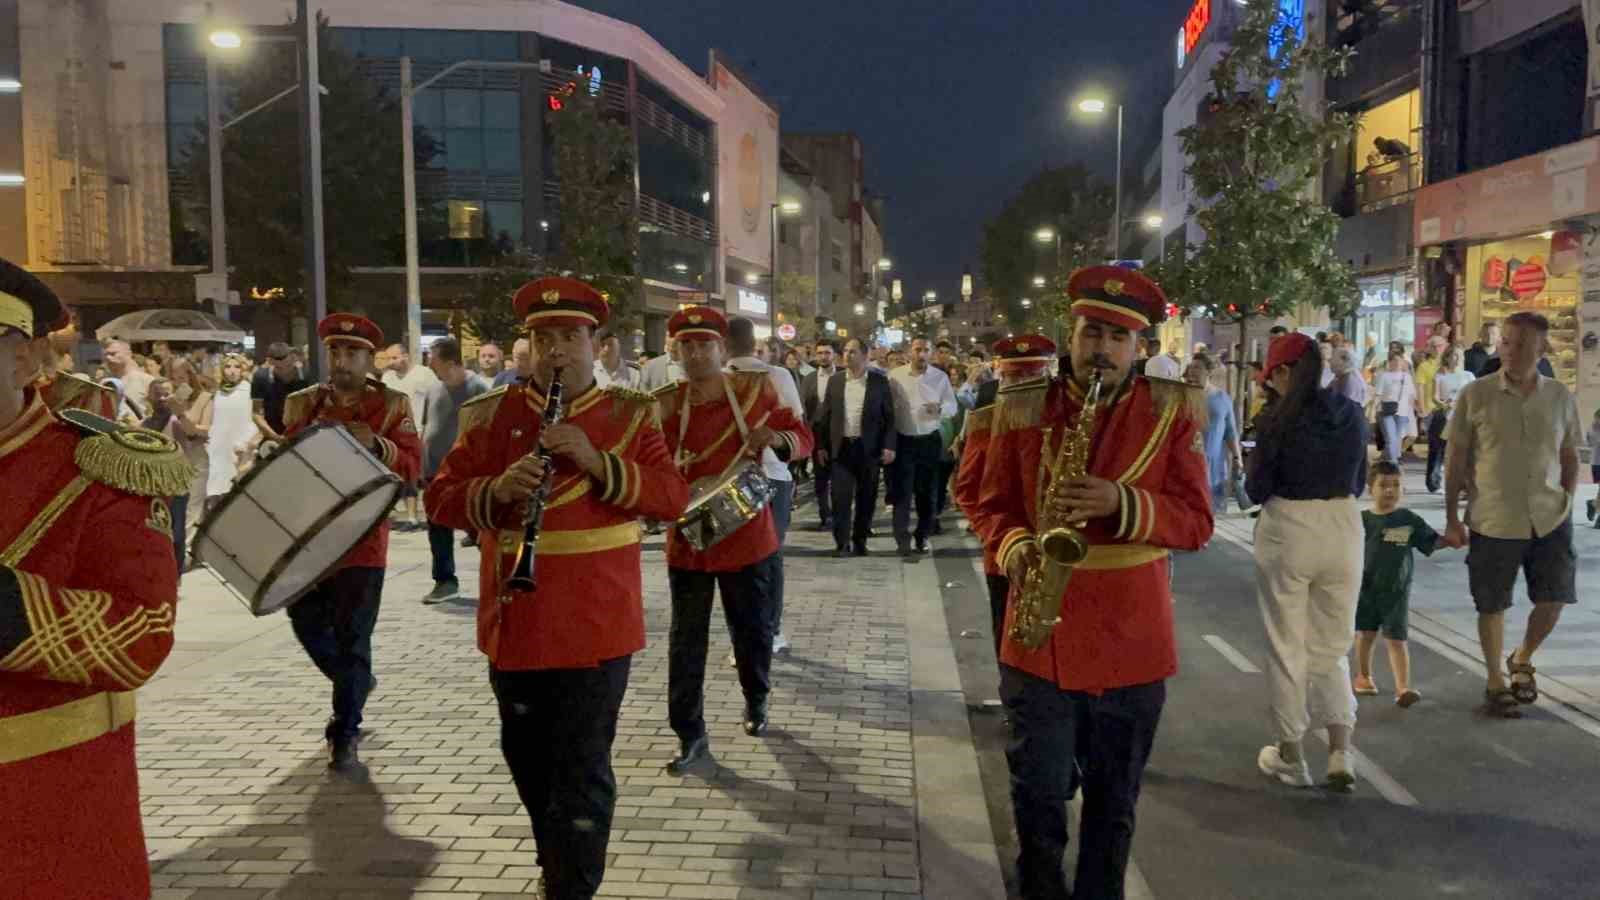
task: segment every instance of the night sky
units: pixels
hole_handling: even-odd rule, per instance
[[[804,0],[770,4],[743,0],[576,0],[576,4],[638,25],[694,70],[703,74],[712,46],[736,64],[779,106],[783,131],[854,131],[863,140],[868,191],[886,197],[886,243],[909,298],[932,287],[943,297],[958,296],[960,272],[969,263],[976,273],[982,225],[1027,178],[1046,165],[1081,160],[1108,181],[1114,167],[1115,117],[1089,118],[1068,110],[1081,89],[1096,85],[1127,104],[1124,191],[1134,190],[1142,164],[1159,139],[1162,106],[1171,92],[1177,31],[1192,0]]]

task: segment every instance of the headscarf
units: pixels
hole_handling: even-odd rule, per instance
[[[228,353],[223,356],[219,372],[220,391],[224,394],[231,394],[240,384],[246,384],[254,367],[250,359],[242,354],[236,353]],[[230,366],[236,367],[237,371],[241,373],[240,378],[232,382],[225,381],[226,373]]]

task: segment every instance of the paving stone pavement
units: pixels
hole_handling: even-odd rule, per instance
[[[185,577],[174,661],[141,694],[138,734],[145,825],[157,898],[526,897],[537,881],[531,831],[499,751],[498,721],[474,637],[474,601],[425,606],[418,601],[430,587],[426,535],[396,534],[374,650],[379,685],[367,706],[364,779],[326,773],[321,736],[330,689],[296,645],[284,616],[253,620],[204,570]],[[911,674],[904,584],[911,567],[888,555],[839,562],[827,557],[832,542],[820,533],[795,532],[788,543],[786,632],[795,648],[774,663],[771,732],[759,740],[741,733],[742,700],[734,671],[721,663],[728,644],[724,623],[714,623],[706,712],[718,767],[680,779],[660,771],[677,745],[665,714],[668,603],[661,538],[647,540],[645,558],[648,649],[636,656],[613,756],[620,792],[602,897],[873,900],[924,895],[914,777]],[[461,572],[476,572],[476,550],[457,550]],[[956,738],[941,744],[948,753],[972,752]],[[976,865],[998,875],[978,844]],[[980,896],[966,888],[926,896]]]

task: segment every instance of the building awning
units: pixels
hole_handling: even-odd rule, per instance
[[[1454,241],[1483,241],[1543,231],[1562,221],[1600,213],[1600,136],[1595,137],[1421,188],[1416,194],[1413,219],[1415,244],[1418,248]]]

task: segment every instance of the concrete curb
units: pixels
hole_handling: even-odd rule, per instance
[[[987,811],[977,755],[933,559],[927,556],[913,565],[906,565],[902,582],[902,601],[911,666],[910,703],[913,741],[915,808],[923,898],[930,900],[1005,900],[1006,895],[996,844]]]

